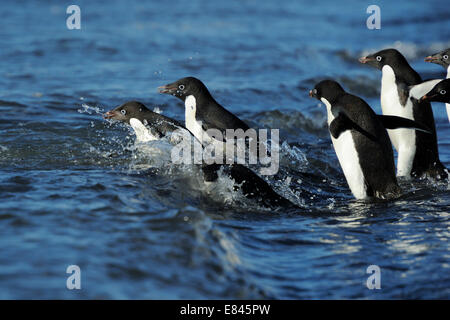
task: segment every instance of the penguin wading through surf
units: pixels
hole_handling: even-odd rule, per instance
[[[385,128],[415,128],[426,131],[424,127],[410,120],[394,116],[382,116],[376,115],[367,103],[358,97],[347,93],[335,80],[325,80],[318,83],[310,92],[310,96],[319,100],[325,104],[327,111],[327,118],[332,141],[334,148],[348,184],[355,198],[362,199],[373,197],[384,199],[392,199],[397,198],[402,194],[395,175],[395,167],[392,146]]]
[[[382,71],[381,92],[381,107],[384,115],[392,115],[411,119],[429,128],[431,134],[418,131],[400,129],[396,130],[389,130],[389,136],[398,154],[397,165],[397,176],[412,177],[418,177],[427,176],[438,180],[447,178],[447,171],[439,159],[436,129],[433,114],[430,103],[426,101],[419,101],[421,97],[440,81],[438,80],[423,82],[420,76],[408,63],[402,54],[394,49],[385,49],[371,55],[360,58],[360,62],[374,67]]]

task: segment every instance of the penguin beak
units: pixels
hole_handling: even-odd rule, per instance
[[[172,94],[177,92],[178,88],[177,86],[172,84],[167,84],[169,85],[166,85],[158,87],[159,93],[168,94]]]
[[[309,95],[312,99],[313,98],[319,99],[317,93],[318,92],[314,89],[309,91]]]
[[[103,113],[103,118],[106,119],[113,119],[117,116],[116,115],[115,111],[111,110],[112,111],[109,111],[104,114]]]
[[[364,64],[371,61],[375,61],[374,60],[373,58],[370,58],[366,56],[365,57],[361,57],[359,60],[360,63]]]
[[[436,96],[436,94],[434,95],[424,95],[420,100],[421,102],[430,101]]]
[[[429,56],[425,57],[424,61],[427,62],[433,63],[439,60],[439,58],[435,56]]]

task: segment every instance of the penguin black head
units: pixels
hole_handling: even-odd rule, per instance
[[[450,63],[450,48],[447,49],[443,51],[427,57],[424,60],[427,62],[438,64],[442,66],[447,69],[449,67]]]
[[[204,84],[198,79],[193,77],[187,77],[178,80],[174,82],[158,88],[160,93],[170,94],[184,101],[188,96],[192,95],[197,98],[202,94],[210,95],[208,90]]]
[[[338,82],[331,80],[323,80],[315,85],[314,89],[309,92],[310,97],[320,100],[323,98],[327,100],[327,101],[331,103],[336,100],[339,96],[346,92],[345,91]]]
[[[119,106],[114,109],[107,112],[102,116],[106,119],[112,119],[129,123],[131,118],[139,119],[144,117],[145,112],[151,111],[143,104],[137,101],[129,101]]]
[[[362,57],[359,60],[360,63],[366,64],[381,70],[385,65],[388,65],[395,69],[397,67],[404,65],[408,65],[408,63],[402,54],[398,50],[394,49],[385,49],[368,56]]]
[[[450,79],[445,79],[434,86],[433,89],[421,98],[422,101],[432,101],[439,102],[450,103]]]

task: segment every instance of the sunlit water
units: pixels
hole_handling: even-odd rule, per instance
[[[387,47],[397,47],[425,78],[445,77],[440,66],[424,63],[422,58],[449,46],[450,10],[444,1],[411,2],[407,1],[381,1],[382,30],[366,29],[366,2],[353,1],[343,4],[332,1],[205,1],[105,2],[80,1],[83,29],[68,31],[64,4],[58,1],[3,1],[0,16],[0,298],[273,298],[282,299],[327,298],[450,298],[449,247],[449,187],[447,183],[400,181],[405,194],[399,201],[366,203],[353,200],[330,142],[324,107],[308,97],[308,90],[323,77],[334,77],[349,91],[363,97],[380,114],[379,100],[380,72],[357,63],[360,55]],[[101,113],[134,98],[170,117],[183,120],[185,107],[178,99],[157,93],[156,87],[190,75],[204,80],[217,100],[255,128],[279,128],[282,142],[280,173],[266,179],[281,194],[297,204],[302,210],[272,212],[230,190],[231,180],[221,176],[220,183],[206,188],[196,168],[173,166],[168,162],[170,146],[163,141],[144,146],[136,144],[129,128],[102,120]],[[437,126],[441,159],[450,168],[450,127],[442,104],[433,105]],[[79,265],[82,273],[82,290],[66,290],[68,265]],[[366,268],[373,263],[381,268],[381,290],[368,290]]]

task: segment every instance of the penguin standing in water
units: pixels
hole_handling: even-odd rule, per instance
[[[425,60],[427,62],[438,64],[445,68],[447,72],[446,78],[449,79],[450,77],[450,48],[447,49],[441,52],[426,57]],[[446,103],[446,108],[449,121],[450,123],[450,102]],[[434,100],[429,100],[432,101]]]
[[[431,130],[431,134],[420,131],[402,130],[389,131],[390,138],[398,153],[397,170],[397,175],[407,177],[414,176],[418,177],[427,176],[438,180],[447,178],[447,173],[439,158],[436,129],[432,110],[429,102],[419,100],[421,96],[430,90],[439,80],[423,82],[420,76],[408,63],[402,54],[394,49],[385,49],[371,55],[360,58],[360,62],[382,70],[381,93],[381,106],[383,114],[404,117],[415,121],[425,126]]]
[[[349,186],[356,199],[364,199],[372,197],[383,199],[396,199],[402,194],[395,175],[395,168],[392,148],[386,128],[417,128],[425,131],[424,127],[410,120],[392,116],[377,116],[367,103],[359,97],[349,94],[334,80],[325,80],[318,83],[310,92],[310,96],[319,100],[325,104],[327,112],[328,123],[332,141],[335,151]]]

